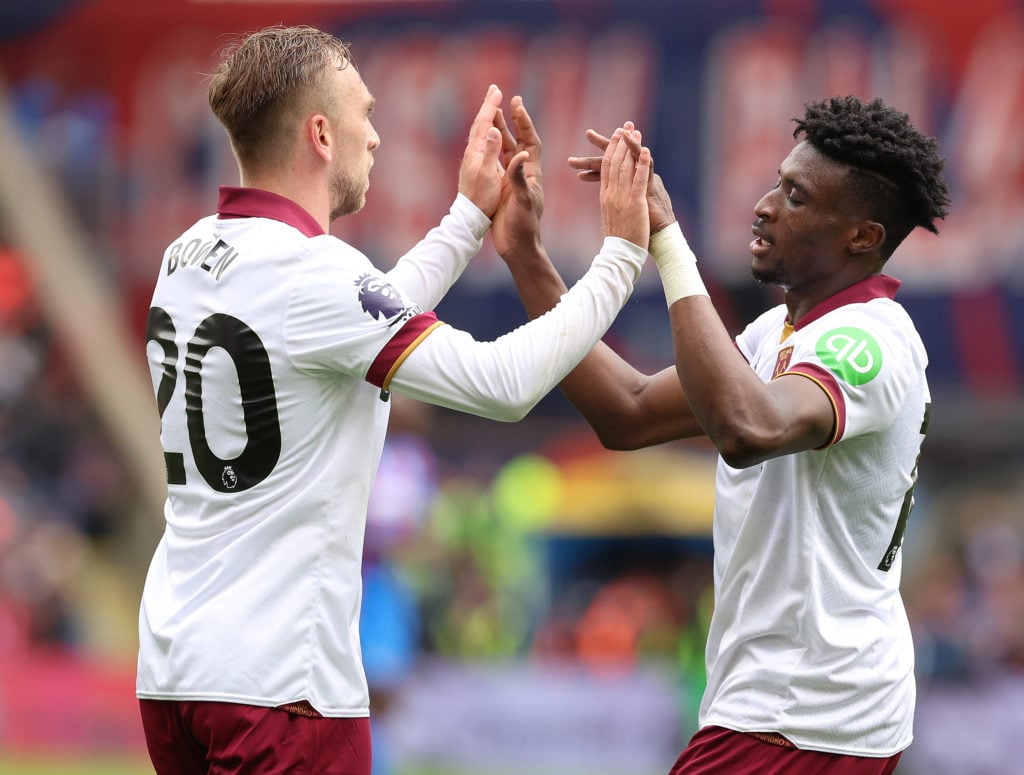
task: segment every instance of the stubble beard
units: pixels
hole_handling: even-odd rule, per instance
[[[777,285],[781,283],[776,269],[762,269],[752,266],[750,270],[750,274],[754,280],[761,284],[770,285]]]
[[[756,265],[751,265],[750,272],[752,278],[760,284],[778,286],[788,291],[788,283],[781,268],[777,264],[766,268],[757,267]]]
[[[340,217],[357,212],[364,207],[366,200],[366,191],[368,187],[368,182],[357,181],[353,178],[346,177],[343,173],[337,172],[331,182],[331,197],[332,207],[329,220],[333,221]]]

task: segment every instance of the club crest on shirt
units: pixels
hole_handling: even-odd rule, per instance
[[[778,352],[776,363],[771,377],[773,380],[786,372],[790,364],[794,349],[794,346],[788,346]]]
[[[404,307],[401,299],[396,289],[377,275],[365,273],[356,280],[356,284],[359,290],[358,297],[363,310],[377,320],[388,319],[402,312]]]

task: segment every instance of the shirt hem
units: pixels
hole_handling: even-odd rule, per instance
[[[220,695],[208,693],[164,693],[140,691],[136,690],[136,697],[141,700],[149,700],[179,702],[219,702],[273,708],[288,704],[297,703],[309,699],[304,697],[289,696],[278,699],[272,699],[260,697],[248,697],[236,695]],[[330,718],[362,718],[370,716],[369,708],[350,709],[323,707],[310,703],[322,716]]]

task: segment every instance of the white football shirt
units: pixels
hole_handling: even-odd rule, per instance
[[[140,698],[221,701],[270,706],[306,700],[325,716],[367,716],[368,694],[358,639],[363,541],[369,493],[380,459],[388,416],[387,388],[496,419],[516,419],[553,388],[603,334],[633,289],[647,252],[610,236],[587,273],[553,311],[488,344],[441,324],[431,311],[480,246],[491,221],[461,194],[444,221],[385,274],[362,253],[327,233],[297,204],[266,191],[223,187],[217,215],[201,219],[165,251],[147,323],[147,351],[161,418],[161,438],[168,474],[165,531],[151,562],[141,604],[137,694]]]
[[[744,732],[780,732],[801,748],[861,756],[890,756],[911,743],[915,695],[911,633],[899,591],[902,556],[898,552],[911,505],[920,447],[927,426],[930,398],[925,373],[928,357],[909,315],[893,300],[899,281],[879,275],[858,283],[824,302],[790,328],[784,304],[765,312],[741,333],[735,342],[754,370],[766,382],[784,374],[800,374],[817,382],[832,400],[836,417],[833,439],[822,449],[781,456],[741,470],[719,461],[713,526],[715,605],[706,651],[708,682],[700,713],[700,725],[716,725]]]

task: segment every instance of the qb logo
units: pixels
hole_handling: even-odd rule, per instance
[[[846,382],[854,386],[865,384],[878,375],[882,365],[882,352],[876,340],[867,332],[859,328],[848,327],[830,330],[817,341],[816,353],[825,366]]]

